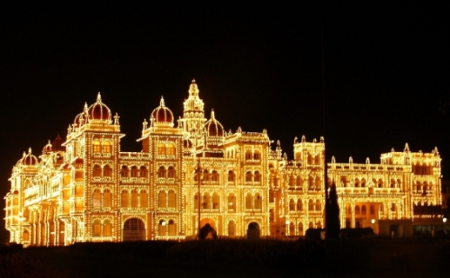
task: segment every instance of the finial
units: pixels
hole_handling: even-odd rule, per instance
[[[143,130],[147,129],[148,123],[144,117],[143,126]]]
[[[101,94],[99,91],[97,97],[97,102],[101,102],[102,101],[101,98]]]
[[[28,152],[29,153],[31,154],[32,150],[31,147],[29,147]]]
[[[214,110],[213,108],[211,111],[211,119],[215,119],[215,115]]]
[[[120,115],[119,117],[117,111],[114,117],[114,123],[115,125],[119,125],[119,121]]]
[[[294,143],[295,145],[298,141],[298,139],[296,135],[294,138]]]
[[[192,83],[196,83],[196,81],[194,77],[192,80]]]
[[[366,164],[370,164],[370,160],[368,156],[366,159]]]
[[[304,142],[306,142],[306,138],[305,135],[302,135],[301,141]]]
[[[165,104],[163,96],[161,96],[160,105],[162,107],[166,106],[165,105]]]
[[[410,150],[409,145],[407,142],[405,145],[404,152],[409,152]]]
[[[85,102],[84,107],[84,111],[87,112],[88,110],[88,106],[87,102]]]
[[[336,163],[336,160],[334,154],[331,159],[331,163],[334,164]]]
[[[324,141],[324,137],[322,135],[320,138],[320,142],[323,143]]]

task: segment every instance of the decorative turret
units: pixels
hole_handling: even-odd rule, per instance
[[[193,136],[195,132],[200,133],[203,129],[204,125],[206,121],[204,114],[204,105],[203,101],[199,97],[199,90],[194,78],[189,89],[189,97],[184,102],[184,107],[183,118],[180,122],[183,128],[183,131]]]

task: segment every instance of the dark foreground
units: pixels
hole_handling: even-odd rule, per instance
[[[322,242],[315,241],[233,240],[171,242],[137,242],[116,244],[108,243],[97,244],[87,243],[67,247],[39,248],[31,248],[5,247],[0,249],[0,277],[213,277],[449,277],[448,267],[450,260],[450,241],[434,239],[395,240],[391,239],[370,239],[363,240],[328,241]]]

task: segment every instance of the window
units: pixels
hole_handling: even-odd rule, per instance
[[[168,178],[175,178],[176,176],[176,172],[173,166],[169,166],[168,171]]]
[[[158,154],[161,155],[165,155],[166,153],[166,149],[164,144],[160,143],[159,145],[158,143]]]
[[[321,204],[320,200],[317,199],[316,202],[316,211],[321,211]]]
[[[255,209],[261,209],[262,207],[262,199],[260,195],[260,194],[257,193],[255,196]]]
[[[146,167],[145,166],[141,166],[140,169],[140,177],[145,178],[147,178],[148,174],[148,171]]]
[[[176,208],[176,194],[174,190],[169,190],[168,197],[168,207],[175,208]]]
[[[254,176],[254,180],[255,182],[260,183],[261,181],[261,175],[259,171],[255,171]]]
[[[220,207],[220,199],[218,194],[216,193],[214,193],[212,197],[213,207],[211,208],[215,209],[219,209]]]
[[[105,141],[103,144],[103,152],[106,153],[111,153],[111,143],[109,141]]]
[[[132,166],[131,169],[131,177],[138,177],[139,173],[139,171],[137,167],[138,166]]]
[[[128,195],[129,195],[127,190],[123,190],[121,194],[121,206],[125,208],[128,207],[128,199],[129,199]]]
[[[169,219],[168,226],[168,235],[171,236],[176,236],[176,225],[174,220],[172,218],[170,221]]]
[[[111,223],[109,219],[105,219],[107,220],[104,220],[103,225],[103,236],[108,237],[112,236],[112,227]]]
[[[93,152],[96,153],[100,153],[101,151],[101,146],[100,141],[96,140],[93,143]]]
[[[93,171],[93,176],[96,177],[101,177],[102,171],[101,166],[97,164],[95,166],[94,164]]]
[[[106,177],[111,177],[112,175],[112,169],[109,165],[105,165],[103,169],[103,176]]]
[[[231,169],[228,173],[228,181],[231,182],[235,181],[235,175],[233,171]]]
[[[291,211],[295,211],[295,203],[293,199],[291,199],[289,203],[289,210]]]
[[[234,212],[236,208],[236,203],[234,194],[230,194],[228,197],[228,209],[229,211],[233,211]]]
[[[309,200],[308,205],[308,210],[310,211],[314,211],[314,204],[313,200]]]
[[[103,195],[103,206],[106,207],[111,207],[112,205],[112,197],[111,193],[109,189],[105,189]]]
[[[100,209],[101,205],[101,193],[99,189],[98,188],[94,190],[93,197],[93,208],[96,209]]]
[[[361,209],[361,211],[362,215],[366,215],[367,213],[366,207],[364,204]]]
[[[261,159],[261,155],[259,151],[255,151],[253,156],[254,160],[260,160]]]
[[[360,208],[361,207],[357,206],[355,208],[355,213],[356,215],[360,215]]]
[[[131,192],[131,207],[135,208],[138,207],[138,194],[136,189],[133,189]]]
[[[164,166],[160,166],[158,170],[158,177],[161,178],[165,178],[166,176],[166,170]]]
[[[303,209],[303,207],[302,200],[298,199],[300,200],[297,200],[297,211],[302,211]]]
[[[175,155],[176,148],[175,148],[174,144],[169,144],[167,148],[167,155]]]
[[[245,181],[247,182],[251,182],[253,177],[252,173],[249,171],[246,172]]]
[[[218,183],[219,179],[219,175],[217,171],[215,170],[213,170],[211,177],[212,181],[216,183]]]
[[[247,193],[245,201],[246,201],[246,209],[252,209],[253,207],[252,199],[252,195],[249,193]]]
[[[247,160],[251,160],[252,158],[252,154],[250,150],[247,150],[245,154],[245,159]]]
[[[122,165],[121,173],[120,171],[121,177],[126,178],[129,176],[129,172],[128,167],[124,165],[123,167]]]
[[[210,209],[210,195],[209,193],[205,193],[203,197],[203,201],[202,208],[205,209]]]
[[[94,237],[98,237],[101,236],[101,224],[100,219],[99,221],[98,219],[94,221],[93,225],[93,229],[92,234]]]
[[[148,195],[146,191],[144,190],[143,189],[140,193],[140,207],[142,208],[146,208],[148,203]]]
[[[166,207],[166,192],[162,190],[158,193],[158,206],[162,208],[165,207]]]

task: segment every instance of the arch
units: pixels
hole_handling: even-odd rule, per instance
[[[160,166],[158,169],[158,178],[165,178],[166,176],[166,170],[164,166]]]
[[[140,172],[137,166],[132,166],[131,169],[131,177],[137,177],[139,176],[139,172]]]
[[[251,160],[252,158],[252,152],[250,150],[246,150],[245,155],[245,160]]]
[[[168,178],[175,178],[176,176],[176,171],[174,167],[173,166],[169,166],[168,169]]]
[[[108,237],[112,236],[112,228],[111,221],[109,219],[105,219],[103,222],[103,236]]]
[[[148,176],[148,171],[146,167],[147,166],[142,166],[141,165],[140,170],[139,176],[143,178],[147,178]]]
[[[101,144],[99,140],[94,140],[93,143],[93,152],[96,153],[100,153],[101,151]]]
[[[245,181],[247,182],[251,182],[253,178],[253,176],[251,172],[252,171],[247,171],[245,177]]]
[[[175,221],[172,219],[170,219],[168,223],[168,235],[171,236],[175,236],[178,234],[176,233],[177,227]]]
[[[258,223],[256,222],[253,222],[249,223],[247,231],[247,238],[250,239],[259,239],[260,237],[260,227]]]
[[[235,175],[234,171],[230,170],[228,172],[228,181],[230,182],[234,182],[235,180]]]
[[[356,187],[360,187],[360,182],[358,178],[355,178],[355,182],[354,186]]]
[[[321,211],[321,202],[318,198],[316,201],[315,210],[317,211]]]
[[[166,227],[167,223],[164,219],[160,219],[160,221],[158,223],[158,235],[161,236],[166,236]]]
[[[303,211],[303,204],[301,199],[298,199],[297,202],[297,211]]]
[[[169,189],[168,196],[168,207],[172,208],[176,208],[176,203],[177,205],[176,199],[176,195],[175,191],[171,189],[170,191]]]
[[[121,207],[125,208],[128,207],[129,198],[129,194],[127,190],[122,190],[121,195]]]
[[[176,149],[174,144],[170,143],[169,145],[168,143],[167,150],[167,155],[175,155],[176,151]]]
[[[103,142],[103,153],[111,153],[112,149],[111,146],[111,142],[107,140]]]
[[[295,211],[295,203],[293,199],[290,199],[289,204],[289,210],[291,211]]]
[[[234,221],[232,220],[231,219],[228,223],[228,236],[230,237],[234,237],[236,234],[235,229],[236,231],[236,225]]]
[[[120,172],[121,176],[121,177],[125,178],[129,176],[129,170],[127,166],[125,165],[123,166],[122,167]]]
[[[261,158],[261,153],[257,150],[255,150],[253,155],[253,159],[256,160],[260,160]]]
[[[101,235],[101,221],[98,219],[94,220],[94,221],[92,225],[92,236],[95,237],[100,237]]]
[[[143,208],[147,208],[148,206],[148,194],[146,190],[141,190],[140,194],[139,195],[140,203],[140,207]]]
[[[300,222],[298,225],[298,235],[301,236],[303,235],[303,224]]]
[[[215,191],[212,196],[212,203],[213,207],[211,208],[215,209],[219,209],[220,207],[220,198],[219,196]]]
[[[209,181],[210,179],[210,175],[208,169],[205,169],[203,172],[203,180],[205,181]]]
[[[260,194],[258,193],[255,194],[254,203],[254,208],[257,209],[262,209],[262,198]]]
[[[103,169],[103,176],[106,177],[111,177],[112,175],[112,167],[111,169],[110,164],[109,166],[108,164],[104,166]]]
[[[215,170],[213,170],[211,175],[211,179],[214,183],[218,183],[219,181],[219,175],[217,171]]]
[[[321,180],[319,176],[317,176],[315,180],[315,189],[316,191],[320,191],[321,189]]]
[[[361,187],[366,187],[366,179],[364,178],[362,178],[361,183]]]
[[[314,202],[311,198],[308,203],[308,210],[310,211],[314,211]]]
[[[158,207],[162,208],[166,207],[166,192],[164,190],[160,190],[158,194]]]
[[[146,232],[145,224],[141,219],[137,218],[131,218],[126,220],[123,226],[123,241],[136,241],[145,240],[145,236]]]
[[[207,192],[205,192],[203,196],[203,200],[202,207],[204,209],[210,209],[210,194]]]
[[[92,205],[93,203],[93,209],[100,209],[101,205],[101,193],[100,189],[96,188],[93,193],[93,199]]]
[[[161,143],[159,143],[158,146],[158,155],[165,155],[166,153],[166,149],[165,144]]]
[[[361,209],[361,213],[362,215],[366,215],[367,214],[367,210],[365,205],[362,205]]]
[[[251,193],[247,193],[245,200],[245,208],[247,209],[251,209],[253,208],[252,197]]]
[[[231,192],[228,196],[228,211],[234,212],[235,210],[236,212],[236,199],[234,194],[232,193]]]
[[[302,187],[303,183],[303,181],[300,175],[298,175],[296,180],[296,184],[298,187]]]
[[[255,171],[254,174],[254,181],[258,183],[262,182],[261,181],[261,175],[259,171]]]
[[[131,192],[131,207],[134,208],[138,207],[138,193],[136,189],[133,189]]]
[[[93,177],[101,177],[102,173],[102,169],[100,165],[96,164],[95,164],[93,168]]]
[[[355,213],[356,215],[360,215],[361,211],[360,213],[360,208],[357,204],[355,207]]]

